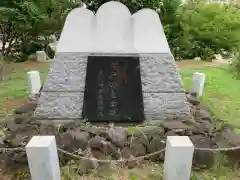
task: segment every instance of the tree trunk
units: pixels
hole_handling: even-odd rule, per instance
[[[0,82],[4,80],[4,63],[3,56],[0,51]]]
[[[5,56],[5,52],[6,50],[5,45],[6,47],[6,42],[4,40],[2,43],[2,53],[1,56],[3,55],[4,56]],[[2,60],[2,57],[1,58],[0,56],[1,59],[0,60]]]

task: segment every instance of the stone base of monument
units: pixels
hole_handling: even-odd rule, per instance
[[[47,120],[87,119],[92,122],[98,122],[102,121],[109,122],[140,122],[144,120],[161,120],[174,118],[181,119],[185,119],[189,117],[190,109],[183,91],[181,85],[179,77],[173,65],[175,60],[171,54],[141,54],[129,55],[95,54],[84,56],[80,53],[58,53],[53,63],[53,67],[49,73],[48,78],[44,85],[35,114],[35,117],[42,120]]]
[[[162,121],[160,120],[146,121],[140,124],[130,123],[126,124],[115,124],[103,123],[93,124],[78,120],[61,124],[47,123],[36,122],[32,116],[37,104],[36,102],[30,102],[16,109],[13,115],[8,117],[7,121],[2,126],[4,135],[0,144],[1,148],[7,148],[24,147],[27,142],[35,135],[56,135],[57,147],[78,156],[85,156],[86,150],[94,157],[98,159],[121,159],[144,156],[165,148],[166,136],[189,136],[196,148],[226,148],[240,145],[240,134],[233,131],[234,128],[222,121],[214,119],[214,116],[210,109],[200,104],[194,93],[185,93],[191,105],[192,118],[187,120],[174,120]],[[2,154],[4,161],[9,168],[16,167],[18,168],[27,166],[27,161],[25,151],[21,152],[17,151],[7,151]],[[211,168],[214,162],[214,151],[207,151],[195,150],[193,164],[195,168]],[[74,158],[63,153],[59,152],[60,161],[62,165],[66,164]],[[163,153],[148,157],[147,160],[154,161],[162,161],[164,158],[164,151]],[[229,156],[239,162],[239,150],[227,152]],[[126,166],[131,168],[139,164],[135,162],[126,162]],[[83,160],[83,166],[86,165]],[[85,169],[89,170],[87,166]]]

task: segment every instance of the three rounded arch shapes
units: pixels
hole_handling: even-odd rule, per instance
[[[60,38],[57,48],[57,52],[76,52],[99,53],[170,53],[170,51],[159,16],[153,9],[142,9],[132,15],[129,10],[123,3],[112,1],[102,5],[95,14],[90,10],[83,8],[77,8],[71,11],[67,17]]]

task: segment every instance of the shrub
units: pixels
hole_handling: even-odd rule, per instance
[[[221,50],[231,51],[231,49],[235,47],[239,44],[240,40],[240,14],[239,9],[235,7],[230,5],[226,5],[215,3],[203,3],[202,2],[195,4],[187,4],[178,9],[177,15],[171,30],[173,37],[172,39],[169,39],[172,50],[175,55],[184,58],[192,58],[197,56],[204,59],[209,58],[215,53],[220,53]]]
[[[30,40],[26,42],[26,41],[22,43],[21,52],[23,52],[25,54],[29,55],[35,53],[37,52],[35,51],[43,50],[45,46],[46,43],[47,45],[47,40],[46,42],[42,40],[40,40],[30,39]]]

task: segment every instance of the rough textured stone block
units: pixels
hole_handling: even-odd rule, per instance
[[[67,118],[65,119],[72,118],[81,118],[82,116],[82,112],[84,93],[82,92],[42,92],[41,96],[39,100],[38,106],[34,114],[36,118],[46,119],[51,118],[56,119],[60,119]]]
[[[140,56],[141,75],[142,85],[143,92],[147,93],[148,92],[181,92],[182,90],[180,78],[176,70],[173,66],[174,60],[172,56],[168,54],[155,54],[157,55]]]
[[[148,120],[162,120],[172,118],[174,117],[179,118],[184,118],[188,117],[190,112],[190,108],[187,102],[186,97],[184,93],[143,93],[143,97],[144,107],[145,118]]]
[[[72,91],[84,91],[85,85],[85,81],[87,62],[87,57],[80,53],[58,53],[56,56],[49,73],[48,78],[45,84],[44,83],[43,91],[61,91],[65,92]]]

